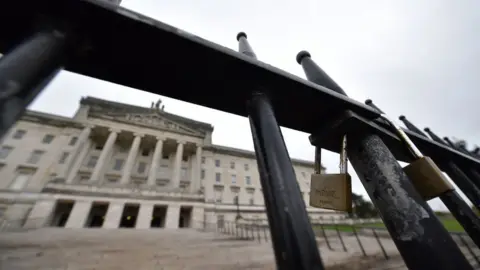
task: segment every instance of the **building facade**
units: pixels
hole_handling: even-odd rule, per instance
[[[211,144],[213,127],[209,124],[196,121],[165,112],[159,101],[150,107],[142,107],[118,103],[91,97],[82,98],[74,117],[69,118],[32,111],[27,111],[6,136],[2,138],[0,152],[0,219],[9,226],[32,228],[51,226],[71,228],[99,227],[106,228],[162,228],[203,227],[206,223],[221,224],[225,221],[235,221],[238,215],[246,222],[266,222],[266,218],[262,191],[254,152]],[[343,216],[335,212],[308,207],[310,175],[313,171],[313,162],[292,159],[298,180],[311,220]]]

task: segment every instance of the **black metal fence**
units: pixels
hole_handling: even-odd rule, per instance
[[[249,118],[269,223],[270,233],[278,269],[324,269],[313,230],[311,226],[280,128],[282,126],[312,134],[311,142],[317,149],[317,164],[322,148],[339,153],[342,139],[348,137],[348,157],[384,222],[387,230],[409,269],[473,269],[464,255],[399,164],[398,160],[413,163],[418,159],[407,151],[404,140],[385,123],[379,110],[366,106],[347,97],[346,92],[315,64],[308,53],[302,51],[297,57],[305,72],[308,82],[257,61],[244,33],[238,34],[239,54],[152,19],[103,1],[93,0],[61,0],[35,1],[17,0],[3,6],[0,19],[0,53],[5,54],[0,60],[0,135],[4,135],[41,91],[62,67],[70,71],[247,117]],[[464,149],[459,149],[429,132],[432,141],[409,125],[405,132],[413,143],[455,181],[476,207],[480,207],[480,161],[477,155]],[[478,218],[456,193],[451,190],[439,196],[478,246],[480,228]],[[243,228],[244,237],[252,237],[253,230]],[[157,78],[161,69],[162,80]]]

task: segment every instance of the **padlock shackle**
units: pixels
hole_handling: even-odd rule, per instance
[[[385,114],[380,114],[380,117],[384,119],[390,123],[395,129],[400,137],[407,143],[411,151],[415,158],[419,159],[424,157],[420,150],[416,147],[416,145],[412,142],[408,136],[399,125],[398,125]]]
[[[340,173],[348,173],[348,165],[347,146],[347,135],[344,135],[342,138],[342,143],[340,153],[340,163],[339,165]]]

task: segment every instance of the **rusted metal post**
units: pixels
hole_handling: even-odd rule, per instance
[[[360,131],[356,130],[354,134],[346,134],[349,139],[348,155],[349,159],[373,203],[379,211],[384,223],[406,264],[409,269],[473,269],[432,210],[417,192],[400,165],[379,136],[370,134],[366,131]],[[346,94],[338,85],[331,80],[311,58],[308,52],[302,51],[297,56],[297,62],[301,64],[309,80],[331,89],[341,94]]]
[[[447,207],[452,214],[458,221],[469,235],[474,239],[475,243],[480,246],[480,220],[478,217],[469,206],[459,195],[455,190],[450,190],[438,196]],[[447,173],[461,189],[464,188],[469,195],[473,196],[475,192],[475,186],[473,186],[469,180],[453,162],[449,161],[445,165],[448,169]],[[421,136],[428,138],[425,134],[404,116],[402,114],[399,118],[409,130]],[[425,128],[425,131],[436,141],[442,143],[440,138],[433,133],[429,128]],[[383,111],[375,105],[370,99],[364,102],[370,106],[381,112]]]

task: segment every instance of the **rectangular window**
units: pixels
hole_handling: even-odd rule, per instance
[[[79,182],[85,182],[89,181],[89,177],[87,176],[80,176]]]
[[[150,150],[151,149],[143,149],[142,152],[142,156],[149,156]]]
[[[14,139],[22,139],[23,137],[26,133],[26,131],[21,129],[20,129],[16,130],[16,131],[13,136]]]
[[[78,137],[72,137],[69,142],[69,146],[74,146],[78,140]]]
[[[236,205],[239,204],[239,199],[237,194],[233,199],[233,203]]]
[[[235,162],[231,162],[230,165],[230,169],[235,169]]]
[[[12,152],[13,148],[14,147],[6,146],[2,146],[0,149],[0,159],[4,159],[8,157],[8,155]]]
[[[201,164],[205,164],[206,160],[206,157],[201,157]]]
[[[68,158],[69,154],[68,152],[63,152],[60,158],[59,163],[59,164],[63,164],[65,163],[67,158]]]
[[[37,164],[41,158],[41,157],[44,153],[44,151],[38,150],[34,150],[31,154],[29,158],[27,159],[27,163],[32,164]]]
[[[245,176],[245,181],[247,185],[251,185],[251,177],[249,176]]]
[[[166,154],[162,155],[162,158],[166,160],[170,159],[168,158],[170,157]]]
[[[140,175],[141,174],[145,173],[146,167],[146,162],[139,162],[138,165],[137,171]]]
[[[103,144],[99,144],[95,145],[95,150],[102,150],[103,148]]]
[[[54,135],[48,134],[44,136],[42,140],[42,143],[46,144],[50,144],[53,140],[54,139]]]
[[[14,179],[11,185],[10,184],[10,189],[15,190],[22,190],[27,184],[30,179],[31,175],[32,174],[26,173],[18,173]]]
[[[181,179],[186,179],[187,177],[187,168],[181,168]]]
[[[249,170],[249,164],[244,164],[244,170],[247,171]]]
[[[236,175],[234,174],[232,174],[231,178],[232,184],[236,184]]]
[[[205,177],[205,171],[203,168],[201,171],[201,179],[204,179]]]
[[[188,160],[188,156],[182,156],[182,161],[187,162]]]
[[[220,167],[220,160],[215,160],[215,165],[216,167]]]
[[[90,168],[96,167],[94,166],[96,165],[98,158],[98,156],[91,156],[89,160],[88,159],[87,167]]]
[[[216,195],[216,200],[215,201],[220,203],[221,201],[222,203],[222,193],[221,192],[217,192]]]
[[[158,167],[157,168],[157,179],[158,177],[158,176],[165,175],[168,171],[168,165],[164,164],[162,164]]]
[[[251,197],[249,201],[250,205],[254,205],[254,199],[252,198]]]
[[[107,179],[108,183],[116,183],[118,180],[118,178],[110,177],[108,178]]]
[[[114,166],[113,165],[113,170],[118,171],[120,171],[122,169],[124,161],[123,159],[115,159]]]
[[[217,183],[221,182],[221,174],[220,173],[216,173],[215,175],[215,179]]]

